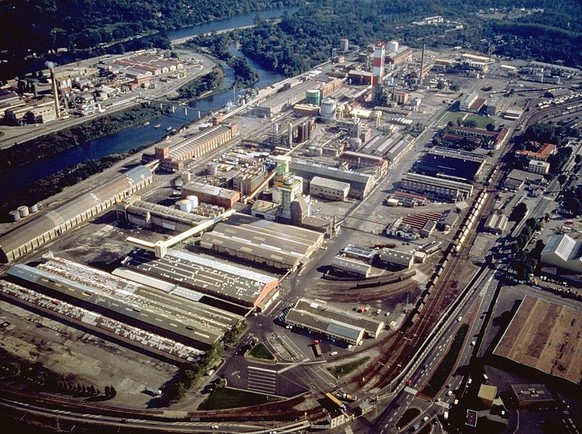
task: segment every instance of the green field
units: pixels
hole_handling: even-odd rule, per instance
[[[264,395],[252,393],[235,389],[225,388],[218,388],[211,393],[207,399],[203,401],[197,410],[213,410],[233,408],[253,406],[277,401],[280,399]]]
[[[494,125],[494,121],[490,118],[483,116],[468,113],[464,112],[448,112],[443,119],[445,123],[452,122],[455,126],[459,124],[457,122],[458,118],[461,121],[473,120],[477,123],[477,128],[481,128],[485,129],[488,123],[493,123]]]
[[[259,343],[256,345],[248,352],[248,356],[254,358],[258,359],[271,360],[275,360],[275,357],[263,343]]]
[[[346,375],[352,372],[367,362],[371,358],[368,356],[343,364],[334,366],[326,369],[335,377],[338,378],[342,376]]]

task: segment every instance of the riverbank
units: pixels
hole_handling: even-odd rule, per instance
[[[87,123],[0,151],[0,170],[6,170],[54,155],[76,146],[81,146],[88,141],[108,136],[124,129],[134,127],[170,111],[168,107],[163,109],[145,104],[94,120]],[[151,142],[126,151],[78,163],[40,179],[24,187],[3,195],[0,199],[0,220],[7,221],[9,211],[21,205],[25,197],[28,204],[41,202],[60,192],[65,188],[76,184],[151,146]],[[210,92],[219,86],[224,75],[221,69],[217,68],[210,73],[191,82],[179,90],[179,96],[171,101],[175,103],[181,102],[191,102],[204,93]]]

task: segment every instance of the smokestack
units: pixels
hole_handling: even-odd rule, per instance
[[[423,85],[424,65],[425,53],[426,45],[424,42],[423,44],[421,57],[420,74],[419,86],[421,86]]]
[[[47,62],[46,65],[49,68],[50,72],[52,86],[52,90],[55,103],[55,110],[56,118],[60,118],[61,114],[60,110],[59,97],[56,79],[54,69],[54,63],[52,62]]]

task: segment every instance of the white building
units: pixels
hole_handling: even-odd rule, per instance
[[[528,171],[534,173],[543,175],[548,173],[550,168],[550,164],[546,161],[532,160],[530,160],[528,164]]]
[[[414,254],[410,253],[403,252],[393,249],[383,248],[378,256],[380,260],[386,263],[404,266],[404,267],[409,268],[411,267],[414,261]]]
[[[311,181],[309,185],[309,191],[310,195],[336,201],[346,201],[350,188],[350,184],[345,182],[328,179],[316,176]]]
[[[567,235],[563,234],[564,235],[555,235],[551,237],[541,254],[541,259],[542,263],[551,265],[578,273],[582,273],[582,241],[577,241]]]

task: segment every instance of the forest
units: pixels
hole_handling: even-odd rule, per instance
[[[398,39],[401,43],[417,47],[424,41],[431,46],[456,46],[483,51],[492,46],[495,54],[553,62],[561,62],[570,66],[582,66],[582,3],[578,0],[482,0],[478,3],[459,0],[379,0],[375,1],[331,0],[312,2],[304,0],[71,0],[7,0],[0,3],[0,14],[4,17],[0,32],[0,79],[12,78],[36,60],[40,64],[59,48],[66,61],[112,52],[116,53],[151,46],[168,48],[168,31],[252,11],[284,6],[301,6],[295,14],[285,16],[279,24],[262,22],[255,28],[239,33],[243,53],[271,69],[287,75],[293,75],[327,59],[340,38],[348,37],[352,44],[363,46],[377,40]],[[431,15],[442,15],[447,21],[462,23],[463,29],[451,30],[451,25],[435,26],[415,26],[412,22]],[[513,13],[520,8],[537,8],[535,13]]]

